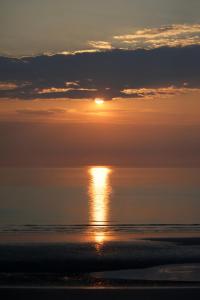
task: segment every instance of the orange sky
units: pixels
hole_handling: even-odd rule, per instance
[[[63,99],[47,100],[34,100],[30,101],[20,100],[8,100],[4,99],[0,101],[0,121],[41,122],[46,122],[83,123],[114,123],[121,124],[125,123],[130,124],[143,124],[192,125],[199,125],[200,121],[200,110],[199,93],[194,92],[184,95],[176,95],[171,97],[153,98],[133,99],[105,101],[102,105],[97,105],[93,100],[67,100]]]
[[[27,101],[17,100],[0,100],[0,129],[2,142],[1,149],[1,166],[67,166],[97,164],[135,166],[187,166],[192,167],[200,165],[199,153],[200,147],[199,141],[200,133],[200,106],[198,94],[190,94],[166,98],[131,100],[118,100],[108,101],[101,105],[97,105],[94,101],[64,100],[31,100]]]

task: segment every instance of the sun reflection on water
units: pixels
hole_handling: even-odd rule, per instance
[[[104,242],[106,238],[104,225],[106,225],[109,221],[109,203],[111,190],[111,186],[109,180],[110,175],[111,171],[111,168],[105,167],[91,167],[89,170],[90,177],[89,190],[89,195],[90,199],[89,204],[89,221],[90,225],[94,225],[98,227],[93,231],[93,238],[96,244],[96,249],[99,250],[101,246]]]

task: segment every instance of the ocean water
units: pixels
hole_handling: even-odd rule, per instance
[[[200,169],[128,169],[109,167],[84,167],[86,168],[62,169],[0,169],[0,225],[23,225],[27,224],[38,225],[69,225],[96,224],[100,225],[111,224],[196,224],[200,223]]]
[[[81,168],[39,169],[10,169],[0,169],[0,282],[6,283],[2,274],[24,274],[31,273],[68,275],[68,283],[74,283],[70,276],[80,274],[91,274],[87,282],[99,282],[100,280],[133,284],[136,281],[156,280],[181,281],[200,281],[200,169],[161,169],[119,168],[111,166],[90,166]],[[76,277],[76,283],[85,282],[82,277]]]

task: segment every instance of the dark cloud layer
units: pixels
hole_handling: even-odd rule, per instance
[[[28,99],[32,99],[41,98],[45,99],[56,98],[84,98],[103,97],[108,100],[117,97],[130,97],[130,94],[122,92],[129,89],[154,88],[161,88],[173,86],[177,88],[200,88],[200,46],[189,46],[187,47],[164,47],[156,49],[148,50],[141,49],[137,50],[114,50],[91,53],[79,53],[71,55],[63,55],[59,54],[50,56],[45,55],[33,57],[16,58],[0,57],[0,79],[2,90],[0,87],[0,97]],[[143,97],[142,93],[133,92],[132,98]],[[9,88],[12,84],[16,84],[16,88]],[[71,88],[67,82],[72,82]]]

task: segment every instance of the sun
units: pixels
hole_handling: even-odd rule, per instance
[[[95,100],[94,100],[97,105],[102,105],[104,102],[105,101],[101,98],[95,98]]]

